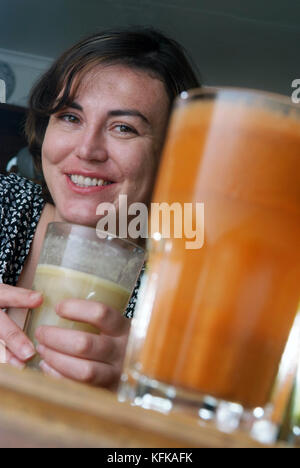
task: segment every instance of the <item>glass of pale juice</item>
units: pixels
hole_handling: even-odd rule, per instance
[[[84,331],[91,333],[99,334],[99,330],[86,323],[63,319],[56,314],[55,307],[61,301],[68,298],[98,301],[123,313],[125,310],[143,265],[145,254],[143,249],[131,242],[103,232],[99,236],[99,232],[95,229],[79,225],[59,222],[49,224],[33,282],[33,289],[43,293],[43,302],[40,307],[29,312],[25,326],[26,335],[36,344],[35,331],[40,325],[45,325]],[[36,356],[27,365],[33,368],[39,368],[40,357]]]

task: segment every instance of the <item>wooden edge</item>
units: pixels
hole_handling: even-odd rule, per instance
[[[64,409],[78,415],[78,427],[73,426],[71,432],[64,432],[65,436],[75,434],[76,429],[80,429],[80,418],[86,416],[95,422],[109,422],[116,431],[116,442],[118,431],[123,434],[128,432],[128,440],[119,438],[120,443],[124,440],[124,446],[129,446],[128,442],[131,433],[136,436],[136,434],[144,435],[144,442],[151,435],[162,438],[162,442],[168,443],[172,446],[191,447],[227,447],[240,448],[267,447],[254,441],[242,433],[226,434],[218,431],[211,427],[204,427],[197,421],[187,416],[179,414],[164,415],[156,412],[132,406],[127,403],[122,403],[117,400],[117,396],[111,392],[66,380],[58,380],[47,377],[38,372],[28,369],[21,371],[15,369],[7,365],[0,365],[0,414],[9,421],[8,411],[15,407],[15,416],[9,419],[15,423],[20,411],[20,402],[29,397],[28,404],[32,406],[32,413],[34,413],[34,403],[51,405],[53,417],[52,423],[57,429],[59,421],[66,423],[68,419],[67,412],[63,413]],[[43,418],[38,412],[35,416],[35,423],[42,428]],[[47,427],[51,432],[51,420],[47,420]],[[94,435],[91,430],[91,440],[96,440]],[[137,440],[138,444],[142,444],[142,440]],[[145,445],[136,445],[141,447]]]

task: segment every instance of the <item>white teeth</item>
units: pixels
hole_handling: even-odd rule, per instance
[[[103,186],[111,184],[113,182],[105,181],[102,179],[98,179],[96,178],[92,179],[89,177],[84,177],[81,175],[75,175],[73,174],[69,176],[73,183],[81,187],[98,186]]]

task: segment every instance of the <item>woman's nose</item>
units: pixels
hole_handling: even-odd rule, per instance
[[[106,141],[105,137],[102,132],[94,128],[86,128],[79,136],[78,144],[76,150],[76,154],[78,158],[87,160],[92,161],[98,161],[103,162],[108,159],[108,152],[106,146]]]

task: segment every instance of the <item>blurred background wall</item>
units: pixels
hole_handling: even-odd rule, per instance
[[[7,102],[25,107],[29,90],[38,77],[64,49],[82,37],[104,28],[138,24],[156,27],[181,42],[189,52],[201,73],[203,83],[207,85],[221,85],[242,86],[273,91],[288,95],[292,94],[291,84],[293,80],[300,77],[300,0],[85,0],[0,0],[0,78],[5,79],[7,84]]]

